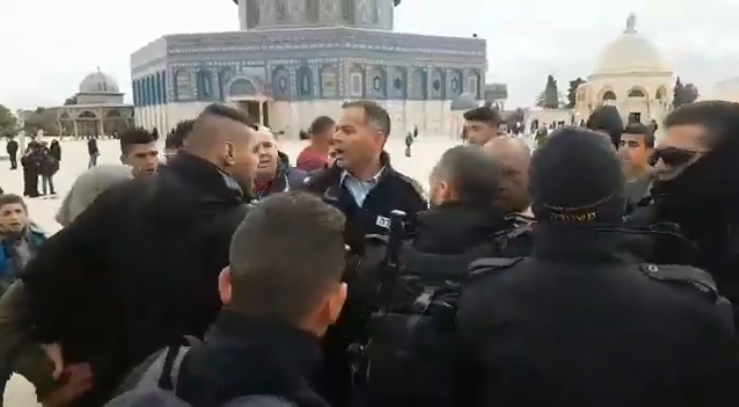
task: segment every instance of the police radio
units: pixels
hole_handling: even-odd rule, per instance
[[[400,210],[393,210],[390,214],[390,226],[388,238],[388,246],[385,261],[386,265],[390,268],[395,269],[399,268],[399,263],[400,251],[402,250],[404,239],[406,235],[406,227],[407,213]]]

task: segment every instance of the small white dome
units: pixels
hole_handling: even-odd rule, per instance
[[[480,106],[474,95],[469,93],[464,93],[452,101],[450,107],[452,111],[464,111],[474,109]]]
[[[120,93],[117,81],[111,76],[98,70],[97,71],[89,74],[83,79],[79,86],[79,93],[88,94],[92,94],[103,93],[108,94],[113,93],[115,94]]]
[[[602,53],[598,64],[593,74],[621,74],[644,73],[660,73],[671,74],[671,69],[663,58],[659,50],[653,43],[635,31],[635,16],[632,15],[627,22],[627,28],[621,35],[605,47]]]

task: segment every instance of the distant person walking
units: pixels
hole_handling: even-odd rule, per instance
[[[49,150],[51,156],[55,158],[58,162],[61,162],[62,151],[61,150],[61,146],[58,140],[53,140],[50,145]]]
[[[53,176],[59,171],[59,162],[52,152],[51,149],[44,146],[41,151],[41,164],[39,168],[42,181],[42,195],[46,196],[47,194],[52,196],[56,195],[55,189],[53,181]]]
[[[16,170],[18,165],[17,156],[19,148],[18,142],[14,138],[10,137],[7,142],[6,149],[9,156],[11,166],[10,169],[12,170]]]
[[[96,167],[97,161],[99,155],[99,151],[96,138],[89,139],[87,144],[88,148],[89,161],[88,168]]]

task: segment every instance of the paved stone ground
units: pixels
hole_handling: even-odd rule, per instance
[[[56,232],[60,226],[55,222],[54,217],[62,199],[78,175],[86,170],[88,161],[85,141],[64,141],[62,145],[62,157],[61,168],[54,180],[57,188],[58,198],[52,199],[36,198],[27,200],[31,218],[49,232]],[[422,134],[413,147],[413,158],[404,157],[404,145],[402,139],[394,139],[389,141],[387,149],[392,156],[393,166],[402,172],[416,179],[424,185],[427,185],[430,171],[443,151],[457,144],[458,140],[437,136],[425,138]],[[5,396],[5,405],[11,407],[36,407],[35,394],[32,385],[16,374],[8,384]],[[9,171],[9,161],[0,160],[0,184],[7,193],[21,194],[23,190],[21,170]],[[117,163],[120,155],[118,143],[112,139],[98,142],[101,153],[99,163]],[[294,160],[304,146],[303,142],[291,141],[283,143],[281,148]],[[0,151],[5,151],[4,146],[0,146]]]

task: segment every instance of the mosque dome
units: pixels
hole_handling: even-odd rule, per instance
[[[469,110],[474,109],[479,107],[479,104],[474,95],[469,93],[464,93],[452,101],[450,107],[452,111]]]
[[[99,67],[97,71],[89,74],[83,79],[79,86],[79,93],[86,94],[107,93],[105,94],[116,93],[114,94],[120,93],[118,83],[112,76],[100,71]]]
[[[593,74],[621,74],[644,73],[671,73],[671,69],[664,60],[658,48],[650,41],[636,31],[635,26],[636,17],[632,14],[627,21],[626,30],[617,38],[605,47]]]

